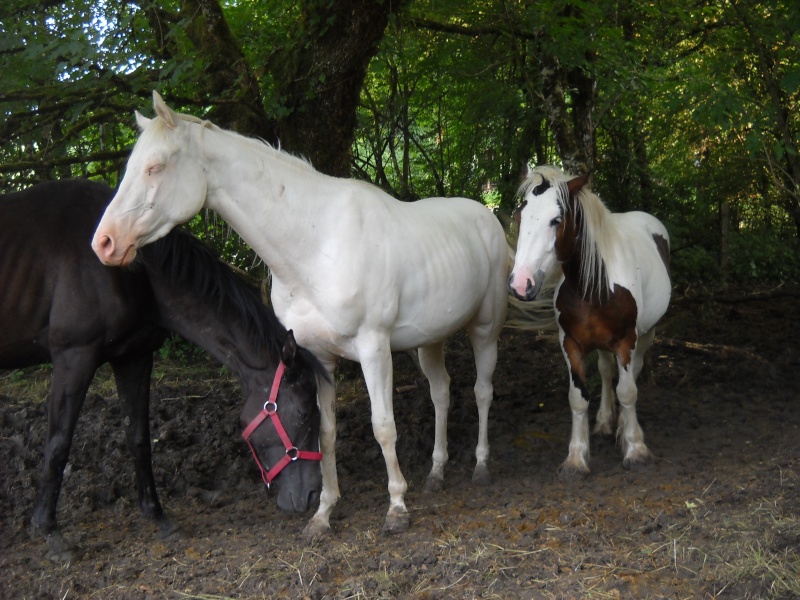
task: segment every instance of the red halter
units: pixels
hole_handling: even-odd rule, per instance
[[[285,369],[285,365],[281,360],[276,371],[269,397],[263,408],[244,430],[242,436],[249,446],[262,475],[262,479],[268,488],[277,475],[290,463],[299,459],[314,460],[318,461],[322,459],[322,453],[300,450],[293,445],[281,422],[277,412],[277,398],[280,385]],[[266,470],[262,464],[249,438],[267,417],[270,417],[277,432],[284,444],[286,451],[285,455],[270,469]]]

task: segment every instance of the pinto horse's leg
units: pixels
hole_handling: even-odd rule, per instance
[[[136,477],[138,503],[142,512],[157,523],[162,534],[166,536],[177,531],[177,527],[171,523],[164,513],[158,498],[152,468],[152,454],[149,415],[150,388],[153,360],[151,351],[110,362],[114,374],[124,419],[127,448],[133,458]]]
[[[44,469],[32,520],[33,533],[46,534],[49,548],[48,556],[58,561],[71,560],[73,546],[63,539],[57,530],[56,510],[63,479],[63,472],[68,459],[76,423],[90,383],[98,365],[97,353],[92,348],[72,348],[63,352],[53,353],[53,365],[46,440],[44,451]]]
[[[336,364],[334,360],[321,360],[329,373],[329,381],[319,381],[318,394],[318,403],[320,410],[320,450],[322,454],[321,466],[322,472],[322,487],[318,509],[304,529],[303,536],[309,540],[326,534],[330,529],[330,515],[340,496],[336,466],[335,444],[336,436],[336,424],[335,405],[336,391],[334,373]]]
[[[563,481],[582,477],[590,473],[589,462],[590,455],[588,410],[589,404],[585,381],[585,359],[579,344],[569,336],[562,334],[562,349],[567,363],[569,375],[569,401],[572,414],[572,428],[568,456],[559,469],[559,476]]]
[[[644,441],[644,436],[636,415],[636,405],[638,393],[636,380],[642,368],[644,357],[654,340],[655,330],[651,330],[639,337],[635,349],[630,352],[630,362],[626,361],[624,356],[618,356],[619,380],[617,388],[617,395],[621,406],[617,434],[624,455],[623,466],[629,467],[648,462],[652,457]]]
[[[450,378],[445,368],[444,341],[419,349],[418,355],[420,368],[428,380],[430,387],[431,396],[435,411],[435,439],[432,459],[433,463],[425,484],[425,491],[430,492],[440,491],[444,488],[443,471],[449,457],[447,449],[447,422],[450,403]]]
[[[595,434],[611,435],[613,432],[613,426],[616,416],[616,403],[613,385],[614,361],[614,356],[611,352],[600,350],[598,358],[598,368],[602,382],[601,401],[596,420],[594,431]]]

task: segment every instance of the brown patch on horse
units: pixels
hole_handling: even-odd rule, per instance
[[[670,270],[669,267],[670,257],[669,244],[667,240],[662,236],[657,234],[653,234],[653,239],[663,263],[665,264],[668,274]]]
[[[583,368],[575,369],[574,359],[581,355],[581,359],[594,350],[598,349],[612,351],[620,360],[623,367],[627,367],[630,361],[630,354],[636,343],[636,321],[638,312],[635,300],[629,290],[616,284],[605,301],[584,298],[579,286],[566,279],[557,293],[556,307],[559,313],[559,324],[565,332],[564,349],[573,365],[573,371],[582,372]]]

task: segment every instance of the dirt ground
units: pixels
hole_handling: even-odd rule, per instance
[[[656,462],[641,470],[625,471],[613,440],[592,438],[592,474],[582,482],[562,483],[555,472],[566,455],[570,426],[564,362],[553,340],[510,330],[503,332],[490,421],[492,487],[475,487],[470,482],[477,431],[471,351],[463,336],[448,343],[453,402],[449,424],[450,456],[444,493],[426,494],[422,489],[429,465],[433,438],[433,411],[420,375],[403,355],[396,359],[395,396],[399,458],[409,485],[410,531],[393,537],[380,533],[388,502],[384,462],[370,427],[369,405],[363,380],[356,374],[340,376],[338,455],[342,498],[334,511],[331,535],[309,544],[299,535],[309,515],[283,515],[263,487],[239,432],[240,393],[231,376],[203,358],[190,366],[159,360],[153,388],[152,416],[156,480],[165,507],[184,533],[164,540],[136,507],[132,462],[126,453],[117,396],[105,368],[91,391],[78,426],[57,515],[65,535],[80,546],[81,556],[67,565],[48,560],[45,542],[27,535],[39,475],[46,417],[41,391],[35,401],[19,390],[47,378],[47,369],[0,374],[0,598],[134,598],[792,598],[800,598],[800,301],[792,295],[745,302],[703,302],[677,298],[663,323],[640,385],[639,417]]]

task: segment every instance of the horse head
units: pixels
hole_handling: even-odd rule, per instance
[[[201,155],[197,150],[198,145],[191,143],[190,123],[200,120],[179,115],[168,107],[158,93],[153,91],[153,101],[156,117],[149,119],[136,112],[136,117],[141,133],[128,160],[125,174],[116,193],[99,223],[92,241],[92,248],[105,265],[128,265],[134,260],[138,248],[164,236],[177,224],[185,223],[200,211],[205,203],[207,186]]]
[[[249,445],[266,485],[276,493],[279,508],[291,512],[305,512],[319,499],[322,483],[319,461],[321,457],[317,447],[319,438],[320,414],[317,402],[317,382],[313,369],[304,367],[304,357],[298,349],[293,334],[289,330],[282,352],[281,362],[273,379],[253,388],[250,392],[240,415],[240,421],[244,430],[243,436]]]

